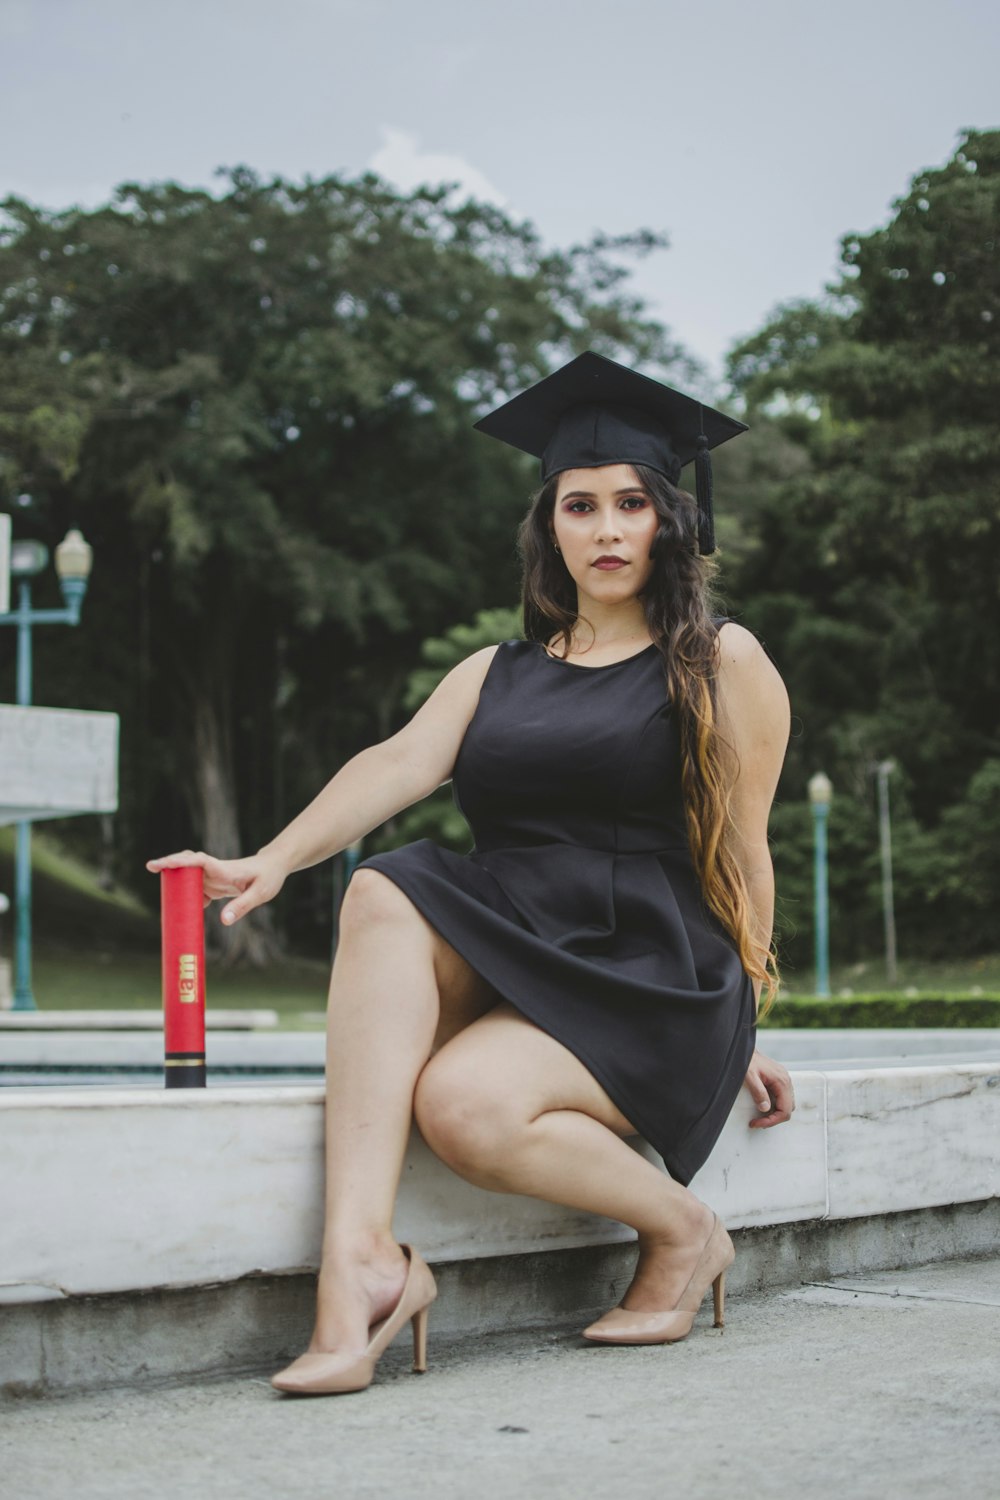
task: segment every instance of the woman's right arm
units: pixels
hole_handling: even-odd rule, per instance
[[[236,895],[221,915],[227,925],[277,895],[287,876],[334,855],[450,779],[464,736],[478,704],[480,689],[498,646],[489,646],[474,653],[450,670],[408,723],[394,735],[357,753],[338,771],[312,802],[254,857],[237,860],[219,860],[207,854],[188,850],[146,863],[151,872],[187,865],[203,866],[205,901]]]
[[[472,654],[449,672],[409,722],[395,735],[358,753],[342,767],[306,809],[259,852],[278,857],[288,874],[312,866],[351,844],[450,779],[465,733],[477,706],[480,689],[496,646]]]

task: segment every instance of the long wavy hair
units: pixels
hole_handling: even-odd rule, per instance
[[[715,914],[736,945],[745,972],[763,983],[757,1018],[763,1018],[776,1002],[781,983],[776,949],[760,942],[745,876],[732,851],[734,823],[731,811],[731,778],[722,750],[727,746],[734,764],[738,764],[737,752],[719,729],[716,642],[711,588],[719,567],[713,557],[698,554],[698,502],[656,470],[637,464],[632,469],[660,519],[650,550],[654,568],[641,595],[649,631],[664,660],[668,694],[678,719],[681,752],[682,788],[690,850],[705,904]],[[559,632],[568,655],[577,616],[577,589],[560,553],[553,548],[551,530],[559,476],[553,475],[534,496],[516,535],[522,570],[522,608],[524,637],[547,644]]]

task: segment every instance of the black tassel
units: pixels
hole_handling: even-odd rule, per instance
[[[707,438],[703,432],[697,439],[698,446],[695,459],[696,471],[696,486],[699,516],[698,525],[699,553],[706,556],[716,549],[714,523],[712,466]]]

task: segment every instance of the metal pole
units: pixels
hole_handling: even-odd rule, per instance
[[[31,587],[29,580],[21,580],[19,586],[19,604],[17,626],[17,664],[16,697],[18,706],[30,706],[32,690]]]
[[[16,826],[15,887],[15,988],[13,1010],[32,1011],[38,1010],[32,991],[31,961],[31,822],[19,821]],[[19,588],[19,604],[17,626],[17,666],[16,697],[18,706],[30,706],[32,691],[31,590],[29,581],[21,580]]]
[[[877,768],[877,782],[884,924],[887,982],[895,987],[897,981],[897,959],[891,848],[891,832],[888,777],[896,763],[890,759],[879,762]]]
[[[814,871],[816,958],[816,996],[822,998],[829,998],[829,939],[826,829],[829,806],[814,803]]]

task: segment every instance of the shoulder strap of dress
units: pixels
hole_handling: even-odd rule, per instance
[[[775,667],[780,671],[778,664],[766,643],[757,633],[747,626],[743,625],[743,629],[748,629],[755,637]],[[717,629],[723,623],[730,622],[743,624],[742,621],[738,621],[733,617],[721,615],[711,617]]]

